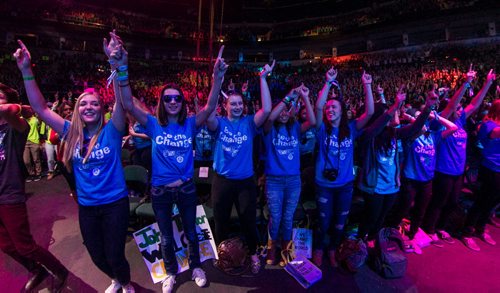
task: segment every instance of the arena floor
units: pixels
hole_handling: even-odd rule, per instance
[[[490,246],[478,239],[482,252],[471,251],[458,241],[452,245],[447,245],[443,248],[431,247],[425,248],[422,255],[410,254],[408,271],[404,278],[395,280],[384,280],[366,266],[358,273],[354,275],[346,273],[339,269],[332,269],[325,263],[323,269],[323,279],[311,288],[310,292],[490,292],[500,292],[500,281],[497,270],[500,269],[500,245]],[[32,232],[37,242],[42,246],[49,249],[71,272],[64,292],[103,292],[111,281],[94,266],[83,245],[79,230],[76,204],[69,196],[69,190],[61,175],[53,180],[28,183],[27,190],[30,194],[28,205]],[[258,276],[228,276],[213,268],[211,261],[206,261],[203,265],[209,281],[206,288],[200,289],[190,279],[190,273],[186,272],[178,277],[174,292],[298,292],[305,291],[295,280],[279,267],[265,268]],[[126,254],[131,266],[132,280],[137,292],[161,292],[161,284],[153,284],[135,242],[129,237],[126,247]],[[4,254],[0,252],[0,292],[19,292],[28,278],[26,270]],[[492,237],[500,242],[500,228],[489,227]],[[39,285],[40,292],[49,292],[50,279]]]

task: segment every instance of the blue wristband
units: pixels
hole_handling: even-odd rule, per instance
[[[128,66],[126,65],[122,65],[118,67],[117,70],[119,72],[127,71],[128,70]]]

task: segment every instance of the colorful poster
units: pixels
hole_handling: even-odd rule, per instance
[[[158,283],[166,277],[166,273],[164,268],[160,246],[160,231],[156,222],[134,233],[134,238],[154,283]],[[198,205],[196,219],[198,237],[199,241],[200,261],[202,262],[208,259],[212,259],[217,258],[217,251],[213,235],[202,205]],[[176,253],[179,273],[189,269],[188,258],[187,240],[184,236],[183,228],[180,215],[175,213],[173,217],[172,224],[173,228],[175,245],[174,249]]]

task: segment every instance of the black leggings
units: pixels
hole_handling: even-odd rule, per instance
[[[436,230],[445,230],[447,225],[449,216],[455,211],[458,206],[458,199],[461,193],[463,182],[463,175],[448,175],[436,171],[433,183],[433,196],[426,212],[422,226],[423,230],[429,234],[434,234]]]
[[[215,235],[217,244],[228,238],[230,225],[229,224],[233,203],[236,208],[240,222],[243,234],[245,237],[251,255],[256,254],[257,242],[256,213],[256,207],[257,189],[253,177],[240,180],[228,179],[216,173],[212,183],[212,196],[215,225]]]
[[[363,220],[360,225],[358,232],[358,237],[363,238],[368,234],[368,240],[374,239],[381,228],[382,228],[385,218],[392,207],[395,201],[397,193],[389,194],[369,194],[363,191],[363,195],[365,202],[365,216]]]
[[[410,230],[408,233],[409,238],[412,239],[421,225],[430,201],[432,197],[432,180],[426,181],[418,181],[410,179],[405,179],[397,203],[393,209],[393,213],[394,217],[391,221],[390,226],[397,227],[401,222],[403,218],[410,216],[411,220]]]
[[[479,234],[483,233],[491,212],[500,202],[500,172],[495,172],[481,165],[479,172],[479,179],[481,183],[481,187],[477,198],[468,215],[465,223],[464,236],[470,236],[475,232]]]

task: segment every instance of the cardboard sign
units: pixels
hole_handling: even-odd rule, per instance
[[[166,277],[166,273],[163,262],[160,246],[160,231],[156,222],[134,233],[134,238],[146,265],[150,273],[153,282],[157,283],[161,281]],[[202,262],[208,259],[217,258],[217,250],[211,229],[202,206],[198,204],[196,216],[196,228],[199,241],[200,261]],[[178,264],[178,273],[189,270],[188,257],[188,242],[184,235],[180,214],[174,212],[172,223],[173,229],[175,246],[174,248]]]

